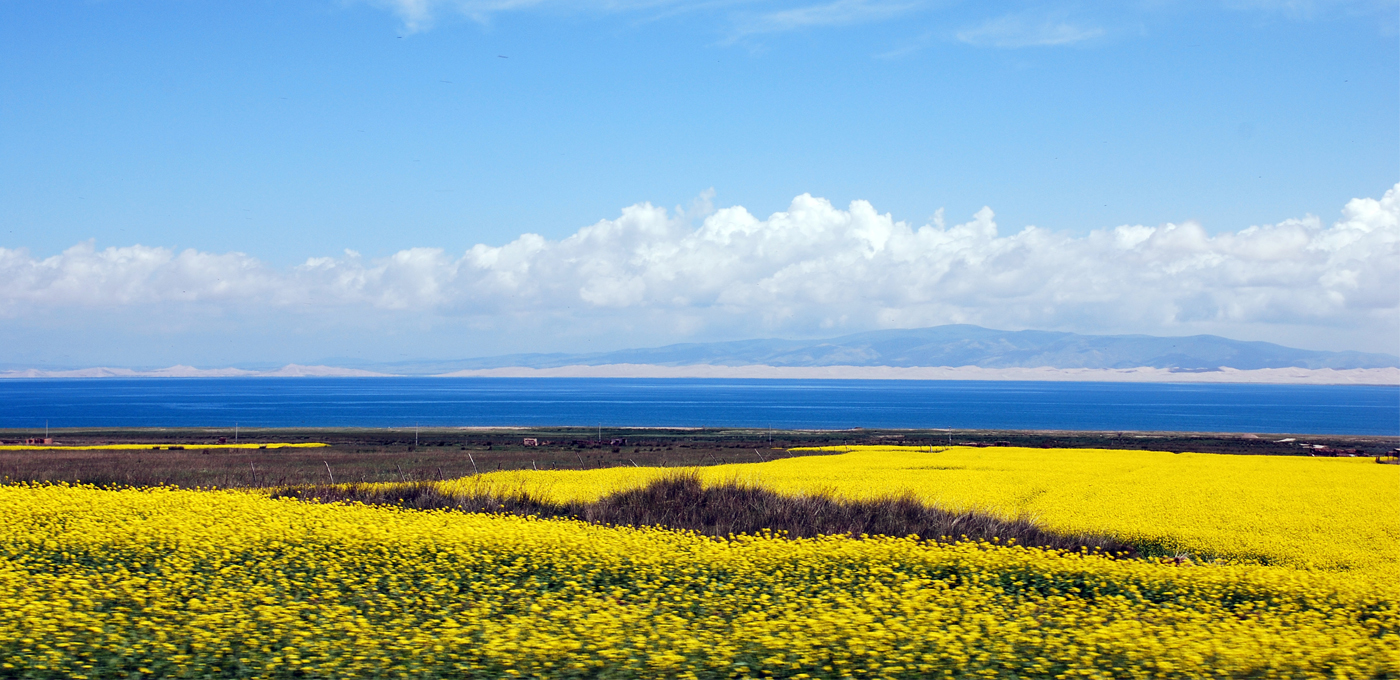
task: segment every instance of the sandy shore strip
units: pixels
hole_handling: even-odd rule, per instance
[[[152,370],[137,370],[122,368],[99,367],[68,370],[55,370],[33,369],[0,371],[0,378],[26,379],[47,378],[212,378],[235,377],[398,377],[393,375],[364,370],[325,366],[309,366],[289,364],[279,369],[266,371],[254,371],[234,368],[202,369],[181,365]]]
[[[638,364],[581,365],[541,369],[517,367],[456,371],[438,377],[506,377],[673,378],[784,379],[945,380],[1096,382],[1217,383],[1400,385],[1400,368],[1352,369],[1345,370],[1288,368],[1245,370],[1225,368],[1213,371],[1191,372],[1146,367],[1123,369],[998,368],[964,367],[865,367],[861,366],[779,367],[764,365],[729,366],[707,365],[666,366]]]

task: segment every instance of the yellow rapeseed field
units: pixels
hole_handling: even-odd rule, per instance
[[[1259,565],[1187,566],[978,544],[939,545],[898,538],[792,540],[763,536],[721,541],[669,530],[598,527],[567,521],[276,500],[247,492],[14,485],[0,487],[0,678],[256,677],[261,678],[1069,678],[1379,678],[1400,676],[1400,587],[1371,573],[1315,571]],[[836,466],[836,458],[784,461]]]
[[[906,491],[930,504],[949,509],[977,509],[1012,517],[1023,516],[1060,531],[1106,533],[1128,540],[1156,554],[1188,553],[1195,559],[1224,558],[1298,567],[1400,574],[1400,466],[1375,464],[1372,459],[1251,456],[1112,450],[953,447],[949,448],[872,447],[835,448],[834,454],[693,469],[708,482],[740,481],[787,493],[825,492],[848,498],[874,498]],[[524,489],[555,501],[592,500],[612,492],[643,485],[672,471],[653,468],[611,468],[587,471],[507,471],[447,482],[447,487],[463,491],[473,485]]]

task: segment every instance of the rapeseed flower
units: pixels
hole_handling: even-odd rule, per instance
[[[1255,564],[1183,565],[980,543],[932,544],[909,537],[787,539],[772,534],[717,540],[667,529],[605,527],[564,520],[276,500],[256,493],[162,488],[113,490],[69,485],[0,486],[0,678],[204,677],[271,678],[840,678],[1015,677],[1186,678],[1213,677],[1393,677],[1400,674],[1400,586],[1370,571],[1324,571]]]

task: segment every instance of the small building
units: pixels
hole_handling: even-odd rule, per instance
[[[27,445],[52,445],[54,442],[53,438],[49,437],[42,438],[27,438],[24,443]]]
[[[610,440],[610,446],[617,447],[626,445],[626,441],[625,438],[615,438]]]
[[[531,447],[540,445],[537,438],[524,438],[523,441],[524,446],[528,446]]]

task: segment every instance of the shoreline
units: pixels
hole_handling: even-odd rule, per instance
[[[813,367],[779,367],[763,365],[731,366],[706,365],[666,366],[642,364],[608,364],[595,366],[581,365],[540,369],[520,367],[466,370],[443,374],[436,377],[583,378],[656,378],[899,380],[1074,382],[1197,383],[1229,383],[1400,386],[1400,368],[1362,369],[1319,369],[1285,368],[1243,370],[1227,368],[1211,371],[1174,371],[1170,369],[1143,367],[1124,369],[1092,369],[1028,368],[843,366]]]
[[[1116,369],[1060,368],[1045,367],[1025,368],[846,366],[803,367],[758,365],[731,366],[704,364],[673,366],[646,364],[573,365],[549,368],[509,367],[464,370],[434,375],[415,376],[390,374],[358,369],[291,364],[275,370],[257,371],[230,368],[208,369],[180,366],[151,370],[116,369],[103,367],[71,370],[45,370],[35,369],[0,371],[0,379],[203,378],[251,378],[346,377],[369,378],[420,377],[457,378],[579,378],[861,380],[992,381],[1144,383],[1351,385],[1400,386],[1400,368],[1338,369],[1277,368],[1244,370],[1225,367],[1207,371],[1187,371],[1147,367]]]

